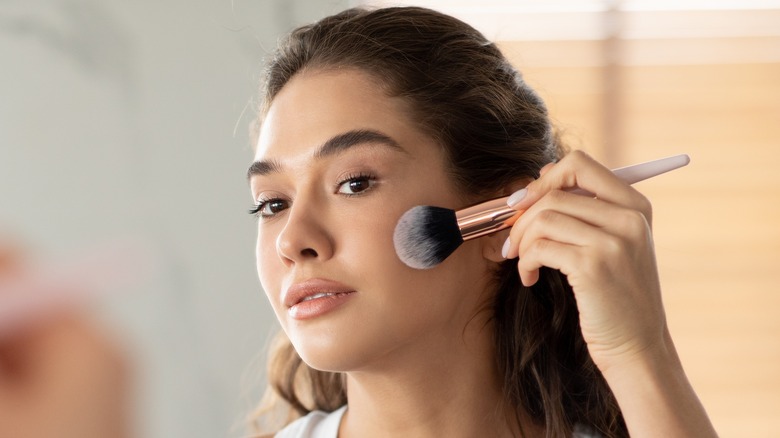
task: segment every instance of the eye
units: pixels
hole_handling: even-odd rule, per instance
[[[358,175],[350,176],[337,184],[337,193],[344,194],[350,196],[357,195],[370,189],[375,185],[377,179],[373,176],[368,174],[360,174]]]
[[[288,208],[288,202],[282,199],[274,198],[275,199],[261,200],[248,212],[260,218],[270,218],[282,211]]]

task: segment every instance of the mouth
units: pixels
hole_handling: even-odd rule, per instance
[[[313,295],[307,296],[302,299],[297,303],[296,304],[321,298],[334,297],[341,295],[343,295],[349,293],[353,293],[351,292],[320,292],[322,293],[317,293]]]
[[[317,278],[308,280],[292,285],[283,295],[283,302],[287,309],[289,315],[295,319],[307,319],[322,315],[344,304],[350,297],[356,293],[355,289],[346,285],[330,280]]]

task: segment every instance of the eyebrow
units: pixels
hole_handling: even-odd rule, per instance
[[[350,148],[355,146],[369,143],[383,145],[401,152],[408,153],[394,139],[389,136],[378,131],[366,129],[358,129],[345,132],[332,137],[322,144],[318,150],[313,154],[314,158],[321,159],[341,153]],[[254,176],[260,176],[282,171],[283,167],[276,159],[254,161],[247,170],[247,179],[251,179]]]

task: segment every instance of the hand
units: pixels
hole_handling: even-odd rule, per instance
[[[582,332],[592,358],[603,372],[611,367],[628,362],[641,355],[663,350],[667,333],[651,233],[652,210],[649,200],[583,152],[574,151],[557,163],[543,167],[541,177],[528,185],[526,195],[514,208],[527,211],[511,228],[506,258],[519,257],[518,272],[524,285],[530,286],[538,280],[540,268],[544,266],[560,270],[567,278],[576,296]],[[570,193],[563,190],[578,187],[594,194],[595,198]]]
[[[0,436],[24,438],[102,438],[126,436],[125,409],[125,372],[123,362],[112,346],[85,323],[74,317],[63,317],[0,345]]]
[[[126,368],[122,357],[114,345],[71,309],[55,314],[0,339],[0,437],[29,438],[110,438],[127,436],[126,420]],[[18,259],[0,247],[0,294],[3,276],[14,275],[14,265]]]

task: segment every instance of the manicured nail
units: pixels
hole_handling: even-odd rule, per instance
[[[507,203],[509,207],[513,207],[517,204],[525,197],[527,193],[527,189],[523,188],[515,192],[507,199]]]
[[[509,252],[510,242],[510,238],[507,238],[502,248],[502,256],[505,260],[507,258],[508,250]]]

